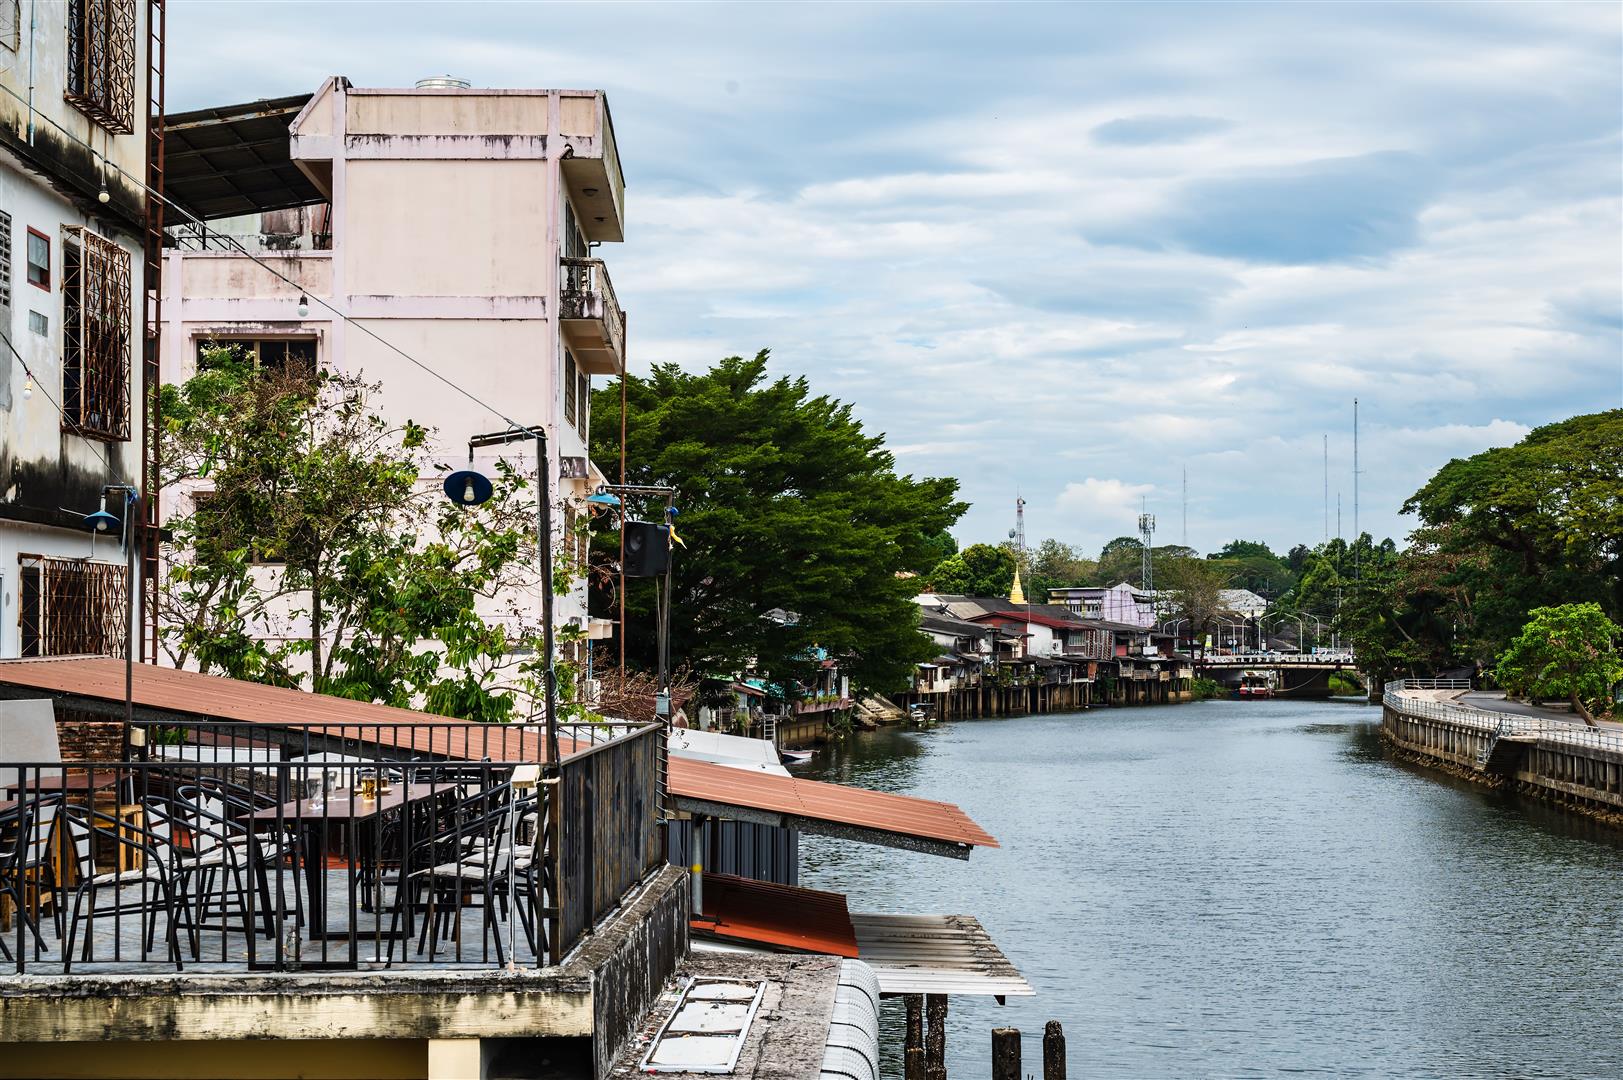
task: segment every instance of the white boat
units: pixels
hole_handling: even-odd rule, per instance
[[[804,764],[810,762],[813,756],[814,752],[810,750],[794,750],[784,749],[779,751],[780,757],[786,765]]]

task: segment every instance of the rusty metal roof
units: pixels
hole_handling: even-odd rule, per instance
[[[341,725],[343,737],[368,738],[421,753],[500,761],[544,761],[544,739],[539,727],[481,724],[427,713],[146,664],[134,666],[134,700],[138,715],[155,711],[211,720],[284,726]],[[997,841],[954,804],[745,770],[674,756],[669,761],[670,790],[682,809],[964,858],[972,847],[997,847]],[[124,701],[125,663],[103,656],[0,661],[0,696],[17,697],[16,689],[30,690],[107,705]],[[560,749],[566,756],[577,747],[573,741],[560,738]],[[432,725],[417,729],[389,725]]]
[[[855,958],[859,955],[856,937],[844,894],[757,881],[730,875],[705,873],[703,877],[703,913],[691,917],[692,930],[727,940]]]
[[[164,119],[164,194],[203,220],[207,220],[320,203],[326,198],[290,158],[290,126],[312,95],[305,94],[166,115]]]

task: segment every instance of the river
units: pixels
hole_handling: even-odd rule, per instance
[[[957,802],[1001,842],[1000,850],[977,850],[967,862],[816,837],[802,840],[802,884],[847,892],[852,911],[973,913],[1039,992],[1000,1008],[990,999],[953,998],[949,1025],[949,1076],[974,1080],[990,1075],[990,1028],[1007,1025],[1023,1030],[1025,1073],[1040,1075],[1043,1022],[1064,1023],[1073,1078],[1271,1077],[1285,1074],[1422,1078],[1623,1077],[1623,1043],[1616,1032],[1623,954],[1623,836],[1533,803],[1425,773],[1382,758],[1378,710],[1346,702],[1207,702],[944,724],[928,732],[894,729],[859,734],[796,770],[799,775]],[[903,1041],[899,1003],[887,1001],[882,1042],[896,1056]],[[887,1076],[901,1075],[897,1056],[886,1062]]]

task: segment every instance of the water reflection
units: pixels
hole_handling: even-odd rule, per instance
[[[954,1000],[949,1065],[954,1077],[987,1075],[990,1027],[1009,1023],[1027,1032],[1026,1062],[1039,1062],[1041,1025],[1052,1017],[1065,1023],[1075,1076],[1123,1078],[1269,1076],[1291,1071],[1340,1076],[1623,1077],[1623,1057],[1608,1034],[1617,965],[1623,954],[1619,833],[1542,806],[1384,760],[1373,710],[1345,703],[1231,702],[947,724],[926,733],[894,729],[856,736],[797,773],[958,802],[1005,845],[962,862],[820,838],[803,840],[804,883],[846,891],[854,911],[975,913],[1040,992],[1036,999]],[[886,1009],[886,1043],[901,1046],[900,1012]]]

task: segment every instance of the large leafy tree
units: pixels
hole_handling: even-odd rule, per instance
[[[807,677],[817,662],[815,647],[841,659],[857,686],[885,690],[900,686],[935,648],[918,630],[917,574],[931,570],[942,555],[941,535],[966,509],[956,498],[956,480],[900,476],[881,436],[867,433],[845,403],[812,393],[805,379],[768,379],[766,351],[751,358],[729,357],[704,373],[689,373],[672,364],[657,365],[647,378],[629,376],[626,385],[628,482],[677,487],[678,532],[685,544],[676,551],[670,631],[671,660],[703,674],[733,672],[752,662],[778,679]],[[647,668],[655,664],[654,582],[629,582],[627,659]],[[593,453],[600,461],[619,458],[619,424],[605,423],[593,427]],[[594,411],[599,418],[619,415],[620,386],[612,385],[595,392]],[[798,621],[766,617],[774,608],[797,613]]]
[[[1581,603],[1538,608],[1531,611],[1528,622],[1498,660],[1495,671],[1500,683],[1513,692],[1527,694],[1535,699],[1564,698],[1588,725],[1596,726],[1594,711],[1607,702],[1611,687],[1623,677],[1623,665],[1618,651],[1623,632],[1595,603]]]
[[[1009,547],[975,544],[938,564],[929,578],[929,592],[986,597],[1006,597],[1010,592],[1017,564],[1014,552]]]
[[[540,626],[528,625],[514,599],[520,589],[537,586],[529,481],[503,465],[491,501],[478,508],[459,507],[440,497],[437,483],[419,478],[442,471],[425,458],[427,432],[416,424],[391,425],[368,406],[378,387],[349,374],[258,371],[223,349],[207,354],[198,374],[184,384],[163,387],[162,456],[165,488],[191,493],[166,519],[166,586],[162,593],[163,643],[173,664],[205,671],[481,720],[508,720],[536,683],[516,657],[535,654]]]
[[[1207,560],[1184,557],[1167,560],[1155,569],[1159,606],[1164,618],[1188,621],[1187,632],[1197,641],[1204,641],[1207,633],[1225,609],[1220,593],[1227,585],[1227,577],[1219,567]]]

